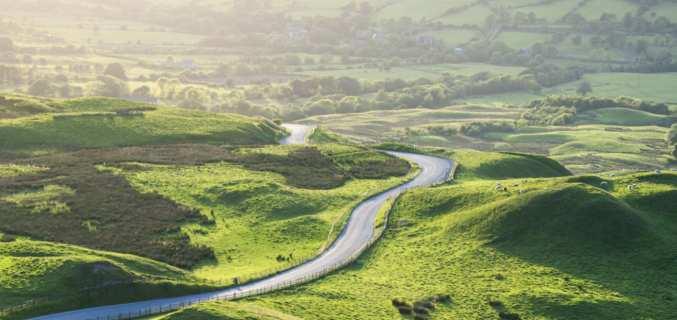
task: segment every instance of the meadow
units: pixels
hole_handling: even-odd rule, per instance
[[[86,98],[60,101],[56,100],[41,102],[23,98],[8,96],[9,103],[3,106],[6,117],[0,120],[0,144],[3,154],[25,154],[93,148],[157,144],[184,143],[202,143],[244,145],[275,143],[282,135],[281,129],[269,121],[257,120],[237,115],[216,115],[167,107],[158,107],[115,99]]]
[[[141,171],[121,172],[139,192],[159,194],[175,202],[198,210],[209,216],[212,222],[210,226],[191,225],[184,228],[194,244],[211,248],[217,259],[199,266],[192,271],[196,277],[227,283],[235,279],[242,281],[286,268],[314,256],[331,243],[353,207],[368,196],[401,183],[407,179],[408,168],[397,173],[386,173],[381,177],[373,176],[347,181],[342,186],[334,186],[330,189],[310,189],[293,186],[283,175],[267,171],[254,171],[245,169],[248,165],[235,165],[224,163],[218,163],[199,167],[171,166],[147,166]],[[322,153],[330,155],[333,163],[351,163],[350,169],[343,166],[335,171],[350,176],[360,176],[357,166],[364,165],[371,166],[375,163],[387,163],[388,159],[376,154],[369,156],[357,147],[321,146]],[[295,148],[283,147],[269,147],[262,150],[245,150],[261,155],[293,153]],[[305,180],[321,178],[306,168],[299,167],[292,170],[303,176]],[[281,172],[279,168],[272,170]],[[305,166],[313,164],[306,162]]]
[[[578,113],[574,124],[563,126],[549,126],[537,125],[522,127],[518,126],[508,132],[488,132],[475,137],[457,133],[462,126],[474,123],[516,123],[527,110],[523,103],[494,105],[478,102],[464,104],[436,109],[423,108],[402,110],[376,111],[364,113],[319,116],[305,119],[307,123],[314,124],[361,141],[374,143],[394,141],[424,146],[527,152],[550,156],[566,165],[573,172],[582,174],[616,170],[655,170],[670,165],[672,158],[666,145],[666,138],[669,126],[674,120],[674,115],[662,115],[624,108],[606,108]]]
[[[182,319],[182,315],[193,314],[219,319],[230,310],[256,307],[277,310],[287,316],[318,319],[373,319],[418,317],[428,319],[567,319],[593,316],[597,319],[638,318],[671,319],[676,313],[671,303],[677,293],[674,274],[667,272],[674,258],[676,220],[667,210],[674,201],[677,178],[675,174],[628,173],[614,176],[589,176],[537,178],[536,175],[551,176],[552,165],[530,172],[529,178],[517,176],[511,169],[499,163],[514,156],[475,153],[470,156],[478,162],[465,168],[464,178],[451,185],[409,192],[396,202],[391,215],[391,222],[384,239],[351,267],[313,283],[266,296],[227,304],[206,304],[161,317],[164,319]],[[487,180],[484,171],[491,172]],[[639,185],[630,190],[627,185]]]
[[[21,133],[24,126],[33,128],[44,122],[43,132],[51,123],[72,120],[72,125],[65,127],[53,125],[52,138],[45,136],[38,146],[50,152],[33,153],[5,152],[0,163],[0,297],[3,316],[15,318],[74,308],[195,292],[242,283],[286,269],[314,256],[333,241],[354,206],[371,195],[410,179],[415,172],[408,162],[323,134],[334,143],[308,146],[278,146],[277,141],[285,132],[270,121],[234,115],[217,115],[108,99],[42,100],[15,96],[5,100],[3,129],[25,139],[37,139],[34,134]],[[106,127],[97,117],[105,112],[113,137],[90,133]],[[29,140],[7,142],[17,146],[16,151],[35,150]],[[128,112],[144,111],[130,120]],[[138,128],[125,136],[120,134],[131,127]],[[79,142],[67,146],[59,145],[61,141]],[[57,140],[58,134],[66,134],[65,140]]]
[[[354,206],[370,196],[412,178],[419,168],[377,150],[388,149],[426,153],[456,160],[456,180],[443,185],[409,192],[380,211],[377,224],[385,237],[353,264],[315,282],[263,296],[230,302],[202,304],[151,319],[503,319],[676,319],[677,277],[674,271],[677,244],[675,152],[677,108],[677,39],[677,5],[674,1],[604,0],[437,0],[107,1],[0,1],[0,110],[0,319],[22,319],[57,311],[201,292],[252,281],[289,268],[317,255],[336,239]],[[533,101],[556,95],[642,99],[631,106],[598,108],[594,101],[576,110],[560,105],[531,105]],[[280,124],[291,121],[319,126],[306,146],[280,146],[277,141],[287,134]],[[668,112],[646,110],[649,102],[666,103]]]

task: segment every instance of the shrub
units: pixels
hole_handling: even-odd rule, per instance
[[[414,307],[414,309],[413,309],[416,314],[420,314],[428,316],[430,313],[429,309],[422,307]]]
[[[16,240],[16,236],[11,235],[7,234],[1,234],[0,232],[0,242],[9,243],[7,242],[12,242]]]
[[[669,132],[668,133],[667,139],[669,151],[676,160],[677,160],[677,124],[673,124]]]
[[[667,115],[670,113],[667,105],[663,103],[658,103],[650,102],[628,97],[607,98],[595,97],[569,96],[549,96],[545,98],[532,101],[528,106],[532,108],[547,107],[560,107],[575,108],[577,112],[583,112],[605,108],[626,108],[644,111],[656,114]]]
[[[473,122],[464,124],[459,128],[459,132],[467,136],[474,137],[480,137],[485,134],[491,132],[514,132],[516,127],[512,124],[507,122]]]
[[[518,314],[505,312],[500,312],[499,314],[499,318],[502,320],[521,320],[521,318]]]
[[[542,106],[529,109],[521,115],[521,119],[517,123],[529,125],[558,126],[571,124],[575,121],[576,115],[576,109],[572,107],[556,107]]]
[[[411,305],[407,302],[403,300],[397,298],[392,300],[392,305],[395,307],[411,307]]]
[[[402,315],[411,315],[413,314],[413,310],[412,307],[408,306],[399,306],[398,308],[397,306],[398,312]]]

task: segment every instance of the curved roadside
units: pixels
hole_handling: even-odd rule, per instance
[[[170,311],[206,301],[231,300],[264,293],[311,281],[349,264],[371,245],[374,234],[376,216],[388,199],[396,197],[407,190],[418,187],[430,186],[447,180],[451,171],[453,163],[449,160],[425,155],[396,152],[388,152],[388,154],[416,163],[421,169],[419,174],[411,181],[381,193],[366,200],[355,208],[341,233],[331,246],[316,258],[288,270],[247,284],[218,291],[172,298],[159,299],[123,304],[90,308],[61,313],[38,317],[33,319],[46,320],[127,319]],[[314,127],[299,125],[283,125],[292,134],[281,141],[281,144],[304,144]]]

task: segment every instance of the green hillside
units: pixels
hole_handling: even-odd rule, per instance
[[[384,241],[351,268],[313,284],[251,301],[305,318],[322,319],[397,318],[399,312],[390,302],[398,297],[410,303],[436,295],[450,295],[452,303],[439,303],[434,311],[430,311],[432,319],[581,319],[591,317],[598,319],[671,319],[677,312],[671,303],[677,294],[675,274],[668,272],[677,257],[675,253],[677,223],[668,208],[674,207],[677,174],[653,175],[639,174],[611,181],[613,194],[571,178],[505,181],[508,192],[495,192],[494,182],[471,182],[429,190],[419,190],[407,194],[398,202],[392,214],[393,220]],[[625,185],[640,180],[639,192],[626,194]]]
[[[611,319],[672,319],[677,313],[672,303],[677,297],[677,275],[668,271],[676,261],[677,221],[671,210],[677,198],[677,175],[641,173],[599,177],[589,176],[542,178],[527,178],[515,173],[507,180],[483,180],[476,175],[452,185],[411,191],[398,200],[391,214],[391,221],[384,240],[351,267],[311,284],[238,303],[270,308],[305,319],[397,319],[414,309],[429,314],[419,319]],[[214,309],[231,310],[238,307],[214,303],[199,307],[194,310]],[[490,159],[497,155],[478,153],[476,157]],[[435,301],[435,308],[423,307],[429,304],[424,301]],[[212,314],[212,319],[228,319],[218,314]],[[523,166],[533,159],[523,158]]]
[[[511,153],[497,153],[483,152],[471,150],[455,150],[447,155],[459,163],[456,175],[456,180],[491,179],[528,178],[541,177],[555,177],[572,175],[567,169],[554,160],[542,156]]]
[[[235,277],[242,281],[261,276],[290,266],[315,255],[333,240],[353,207],[370,195],[403,182],[410,176],[408,163],[362,148],[337,145],[320,145],[318,149],[293,146],[280,146],[239,150],[240,157],[235,163],[215,163],[202,166],[168,165],[145,165],[138,167],[119,167],[106,169],[126,178],[137,191],[143,194],[158,194],[175,202],[201,212],[209,218],[209,224],[194,224],[183,229],[196,245],[209,248],[215,253],[215,260],[198,265],[193,271],[195,276],[230,283]],[[369,171],[376,166],[381,170]]]
[[[673,120],[668,116],[653,114],[648,112],[623,108],[604,108],[584,114],[581,118],[586,122],[615,125],[643,126],[647,126],[659,124],[666,125],[670,125]]]
[[[91,250],[80,247],[44,242],[39,242],[5,236],[0,236],[0,280],[0,309],[11,308],[10,315],[0,315],[4,319],[21,319],[27,316],[86,306],[125,302],[137,299],[143,299],[182,294],[204,290],[208,287],[195,285],[195,280],[185,271],[155,261],[134,256]]]
[[[217,305],[202,305],[191,308],[178,311],[168,315],[157,317],[152,317],[152,319],[159,320],[199,320],[222,319],[245,320],[243,319],[270,320],[300,320],[301,318],[296,317],[268,308],[261,307],[254,304],[234,303],[225,302]]]
[[[23,313],[13,313],[12,317],[22,318],[22,314],[35,315],[50,311],[64,311],[72,308],[184,293],[208,284],[221,287],[231,285],[235,279],[244,282],[288,268],[316,255],[336,237],[352,208],[370,195],[404,182],[413,174],[409,163],[364,147],[322,143],[311,147],[299,146],[235,147],[206,144],[174,144],[170,145],[90,149],[37,156],[0,164],[0,232],[8,241],[17,237],[51,242],[38,242],[43,246],[56,246],[70,250],[77,248],[55,243],[64,243],[86,247],[64,259],[70,266],[66,273],[59,270],[61,264],[51,267],[52,256],[39,254],[24,267],[10,258],[14,253],[0,254],[0,277],[8,283],[0,285],[0,298],[23,292],[0,307],[14,307],[28,299],[37,299],[35,304],[25,305]],[[77,271],[87,275],[91,268],[99,270],[97,257],[103,254],[88,249],[134,254],[125,260],[114,260],[115,267],[102,266],[105,272],[90,282],[105,284],[86,290],[84,299],[67,281],[75,281]],[[49,300],[52,286],[28,290],[12,282],[44,281],[62,286],[53,294],[67,298]],[[142,276],[133,275],[138,260],[176,271],[175,275],[166,276],[164,270],[147,268]],[[178,281],[180,285],[155,284],[145,278]],[[45,273],[34,274],[44,263],[50,266]],[[125,284],[135,280],[134,286],[116,287],[123,279]],[[88,278],[83,278],[82,283],[89,285]],[[24,281],[19,275],[32,277]],[[28,246],[35,243],[21,240]],[[77,297],[65,294],[76,292]]]
[[[87,98],[60,101],[52,100],[39,101],[33,98],[10,98],[0,100],[4,113],[14,114],[0,119],[0,143],[3,153],[20,153],[44,151],[72,150],[82,148],[94,148],[156,144],[185,143],[206,143],[235,145],[274,144],[282,135],[281,129],[270,122],[237,115],[214,114],[164,107],[157,107],[120,100],[104,98]]]

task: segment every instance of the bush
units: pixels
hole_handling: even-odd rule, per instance
[[[512,124],[507,122],[473,122],[464,124],[459,128],[459,132],[467,136],[474,137],[480,137],[485,134],[491,132],[514,132],[516,127]]]
[[[557,126],[572,124],[576,118],[576,109],[572,107],[553,107],[543,106],[541,107],[531,108],[522,114],[518,123],[528,125]]]
[[[392,300],[392,305],[395,307],[411,307],[411,305],[407,302],[403,300],[397,298]]]
[[[5,243],[12,242],[16,240],[16,236],[11,235],[7,234],[1,234],[0,232],[0,243],[4,242]]]
[[[499,318],[502,320],[521,320],[521,318],[518,314],[505,312],[499,312]]]
[[[577,112],[583,112],[605,108],[626,108],[644,111],[656,114],[667,115],[670,113],[667,105],[663,103],[658,103],[643,101],[638,99],[627,97],[608,98],[592,97],[570,96],[549,96],[545,98],[532,101],[529,106],[533,108],[548,107],[560,107],[575,108]]]
[[[413,309],[409,306],[401,306],[397,307],[398,311],[401,315],[412,315],[413,313]]]
[[[677,160],[677,124],[673,124],[669,132],[668,133],[667,141],[669,150],[673,157]]]

